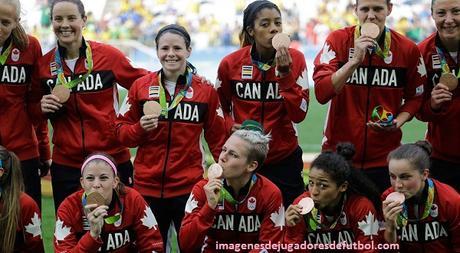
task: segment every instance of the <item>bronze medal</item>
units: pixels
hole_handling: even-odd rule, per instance
[[[305,215],[307,214],[313,209],[314,205],[314,201],[309,197],[304,197],[306,198],[301,199],[298,204],[302,207],[302,211],[300,213],[301,215]]]
[[[222,176],[223,170],[221,166],[217,163],[213,163],[208,169],[207,173],[208,179],[213,179],[220,178]]]
[[[376,39],[378,36],[380,32],[380,30],[378,26],[374,23],[370,22],[368,22],[361,25],[361,34],[373,38],[371,39]]]
[[[458,84],[458,80],[456,76],[454,74],[450,73],[443,73],[440,78],[439,83],[441,83],[447,86],[448,87],[450,91],[455,90]]]
[[[284,47],[288,48],[290,44],[290,39],[288,35],[284,33],[277,33],[272,39],[272,45],[277,51],[280,47]]]
[[[393,192],[389,194],[386,198],[386,200],[388,200],[392,202],[397,202],[401,204],[405,201],[405,197],[404,194],[403,194],[399,192]]]
[[[88,194],[86,198],[87,202],[86,201],[87,205],[96,204],[98,205],[96,206],[100,206],[105,204],[105,199],[100,193],[96,192],[92,192]]]
[[[158,102],[154,101],[148,101],[144,104],[143,109],[144,115],[150,115],[159,116],[161,112],[161,106]]]

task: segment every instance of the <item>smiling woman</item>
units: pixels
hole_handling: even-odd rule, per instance
[[[70,251],[81,252],[97,252],[99,248],[106,252],[139,252],[140,250],[148,252],[162,252],[163,244],[155,217],[143,198],[133,189],[125,186],[120,181],[116,164],[112,157],[103,153],[94,153],[87,158],[82,165],[80,182],[83,189],[67,197],[59,208],[57,214],[54,238],[56,252]],[[98,196],[102,201],[91,201],[91,196]]]
[[[117,84],[129,89],[134,81],[148,73],[146,70],[133,67],[130,61],[117,49],[109,45],[93,41],[85,40],[82,34],[87,19],[84,6],[80,0],[56,0],[51,2],[51,15],[52,27],[57,39],[56,47],[40,59],[40,75],[42,96],[40,112],[49,118],[54,129],[53,138],[53,162],[51,166],[52,183],[54,191],[55,208],[58,208],[63,199],[79,188],[79,168],[87,155],[93,152],[105,152],[113,156],[119,165],[120,180],[127,185],[132,185],[133,168],[128,149],[120,145],[116,139],[114,122],[116,117],[118,107]]]
[[[187,60],[192,51],[190,34],[181,26],[173,24],[164,27],[159,30],[155,39],[157,55],[162,66],[160,70],[152,73],[136,81],[128,92],[128,104],[132,105],[128,111],[120,115],[117,125],[117,135],[121,143],[130,147],[139,147],[134,162],[136,170],[135,179],[135,186],[147,200],[159,222],[159,227],[166,245],[170,223],[174,224],[176,231],[179,231],[184,212],[185,205],[194,184],[202,178],[204,159],[204,152],[201,146],[200,137],[203,131],[206,140],[215,159],[216,159],[225,140],[224,119],[216,91],[207,83],[203,82],[202,78],[196,75],[196,70]],[[153,103],[160,107],[160,113],[152,114],[143,114],[143,107]]]

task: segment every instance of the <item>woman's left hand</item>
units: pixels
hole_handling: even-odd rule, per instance
[[[289,53],[289,51],[287,47],[279,47],[277,51],[275,56],[276,64],[277,69],[281,76],[283,76],[289,73],[291,64],[292,64],[292,59]]]

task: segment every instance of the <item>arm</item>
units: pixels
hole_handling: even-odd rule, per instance
[[[307,71],[305,60],[303,54],[299,53],[298,61],[294,62],[299,66],[292,67],[295,69],[287,69],[287,72],[280,72],[280,75],[277,79],[280,87],[280,93],[284,99],[283,100],[284,105],[291,120],[295,123],[300,123],[305,117],[307,113],[309,101],[309,91]],[[287,48],[280,48],[276,53],[278,68],[280,63],[281,65],[279,58],[284,59],[282,55],[285,54],[290,58],[291,58],[290,54]],[[281,54],[281,56],[277,55]]]
[[[81,214],[74,211],[70,202],[65,200],[58,209],[56,222],[55,226],[54,241],[54,250],[59,253],[62,252],[82,253],[85,252],[97,252],[104,242],[99,238],[95,239],[90,235],[90,231],[88,231],[80,238],[77,237],[77,232],[75,228],[72,223],[76,218],[74,217],[78,217],[77,222],[81,222]]]
[[[429,79],[425,85],[422,106],[420,110],[416,115],[419,120],[427,122],[440,120],[446,114],[450,104],[450,101],[452,101],[452,95],[453,95],[445,85],[439,82],[433,89],[429,84]]]
[[[206,117],[204,126],[204,130],[205,138],[208,144],[215,161],[217,161],[223,145],[227,137],[225,129],[225,121],[222,109],[220,105],[217,92],[214,89],[210,88],[209,91],[210,94],[208,102],[208,111]]]
[[[137,80],[133,85],[125,99],[124,104],[121,108],[126,108],[126,111],[120,111],[116,121],[116,133],[117,137],[121,144],[130,147],[137,147],[146,136],[147,132],[142,128],[140,121],[141,117],[143,114],[140,107],[139,102],[137,95],[137,90],[138,84],[140,80]]]
[[[288,208],[286,211],[286,231],[284,237],[284,243],[301,243],[305,240],[307,228],[306,219],[308,219],[308,216],[305,217],[300,214],[301,208],[297,203],[302,199],[304,195],[302,195],[295,199],[293,203]]]
[[[334,41],[333,37],[337,37],[337,33],[332,33],[327,39],[322,49],[316,57],[314,62],[315,66],[313,77],[315,84],[315,94],[319,103],[324,104],[341,92],[347,80],[363,61],[366,55],[367,48],[371,47],[375,44],[374,40],[366,36],[362,36],[355,41],[355,45],[353,58],[346,62],[343,66],[339,68],[339,62],[337,57],[337,53],[339,49]]]
[[[144,199],[138,194],[135,198],[133,205],[133,209],[136,211],[136,215],[134,227],[135,232],[136,236],[136,245],[140,252],[163,252],[163,242],[156,219],[150,207],[146,203]]]
[[[447,209],[452,212],[452,216],[450,221],[449,224],[449,230],[451,243],[453,251],[454,252],[459,253],[460,251],[460,195],[455,192],[456,191],[451,191],[453,195],[455,195],[451,202],[453,206],[452,205],[452,208]]]
[[[113,59],[108,59],[114,63],[113,69],[113,73],[115,77],[117,83],[123,87],[129,90],[133,83],[139,78],[144,76],[148,74],[149,72],[143,68],[135,67],[130,59],[125,56],[122,52],[117,49],[110,46],[110,53],[109,57],[113,57]]]
[[[42,239],[41,220],[41,214],[38,206],[33,199],[26,195],[23,195],[21,203],[21,215],[20,219],[22,220],[21,224],[25,227],[21,228],[24,232],[24,245],[20,246],[25,250],[23,251],[40,253],[44,252],[44,248]]]
[[[404,102],[397,117],[397,124],[399,128],[406,122],[410,120],[420,109],[422,105],[423,95],[423,89],[427,82],[426,78],[426,70],[423,59],[421,56],[419,49],[414,45],[410,54],[411,55],[409,65],[408,63],[409,68],[406,75],[406,79],[408,82],[404,89]],[[404,112],[410,114],[400,118],[400,115]]]
[[[201,186],[201,182],[195,185],[189,198],[186,205],[184,218],[182,221],[180,232],[180,247],[186,252],[193,252],[199,249],[203,244],[206,236],[209,230],[212,226],[214,222],[214,218],[217,211],[215,210],[219,196],[218,193],[222,184],[217,178],[208,182],[205,187]],[[206,190],[210,193],[205,193]],[[209,197],[206,195],[209,194]]]
[[[221,62],[218,68],[218,76],[215,84],[215,88],[217,91],[224,115],[225,122],[225,126],[229,135],[232,131],[232,128],[235,123],[232,114],[232,109],[231,105],[232,101],[232,95],[230,81],[226,75],[226,71],[230,71],[229,70],[228,64],[225,58]]]

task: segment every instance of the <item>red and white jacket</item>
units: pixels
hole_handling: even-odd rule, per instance
[[[400,252],[432,252],[436,253],[455,252],[460,252],[460,195],[451,187],[432,178],[435,189],[435,195],[433,204],[428,217],[422,220],[414,220],[414,204],[408,206],[408,213],[409,219],[406,226],[397,230],[398,240],[400,247]],[[382,195],[382,200],[386,198],[394,190],[390,186]],[[419,213],[423,213],[425,205],[419,204]],[[409,203],[406,200],[405,204]]]
[[[116,132],[119,140],[125,146],[138,148],[134,162],[135,171],[134,178],[134,187],[144,196],[160,198],[169,198],[189,194],[194,184],[203,178],[205,155],[200,138],[203,131],[206,140],[216,161],[227,136],[225,131],[223,114],[216,91],[209,85],[202,82],[200,77],[193,75],[191,86],[186,95],[176,107],[169,111],[168,118],[161,116],[157,128],[148,132],[143,129],[140,124],[140,119],[143,115],[143,106],[146,101],[159,101],[159,88],[158,73],[151,73],[135,81],[129,92],[127,105],[130,109],[126,112],[121,112],[118,119]],[[184,88],[185,78],[179,78],[175,91],[175,96]],[[169,103],[172,100],[165,88],[166,99]]]
[[[226,56],[221,62],[218,69],[218,76],[215,86],[218,91],[223,110],[226,115],[226,125],[229,132],[234,123],[241,124],[244,120],[251,119],[261,123],[266,133],[271,133],[272,140],[269,145],[270,149],[265,164],[275,163],[285,158],[294,152],[298,145],[297,132],[295,124],[303,121],[307,113],[309,101],[309,95],[307,71],[305,59],[302,53],[295,49],[289,49],[292,60],[291,70],[287,76],[281,78],[277,76],[276,67],[272,67],[266,72],[261,71],[252,62],[250,45]]]
[[[181,249],[185,252],[196,252],[200,250],[203,252],[232,252],[232,250],[226,251],[221,248],[216,249],[217,243],[229,244],[233,243],[248,244],[258,244],[271,243],[276,244],[282,241],[284,225],[284,207],[282,203],[282,198],[280,190],[270,181],[267,178],[255,173],[256,181],[251,188],[249,183],[239,192],[242,198],[238,198],[238,203],[234,205],[225,200],[221,201],[215,209],[211,209],[208,204],[205,192],[203,188],[207,183],[208,179],[203,179],[195,185],[187,202],[185,210],[185,216],[182,222],[180,233],[180,243]],[[254,250],[250,252],[258,252],[261,250]]]
[[[381,240],[381,233],[379,233],[379,226],[378,215],[372,202],[365,197],[355,194],[348,194],[343,207],[343,210],[334,227],[328,223],[330,227],[326,227],[319,228],[315,231],[309,230],[308,225],[310,215],[306,216],[296,225],[292,227],[286,227],[284,243],[290,243],[301,244],[306,241],[309,244],[322,244],[325,246],[332,243],[336,244],[345,243],[349,245],[358,242],[362,244],[374,245],[377,249],[377,245]],[[294,206],[299,203],[302,198],[310,197],[310,192],[305,192],[293,201]],[[359,251],[360,252],[378,252],[375,248],[371,250]],[[321,222],[324,223],[325,217],[321,214]],[[356,250],[351,252],[359,252]]]
[[[92,72],[85,80],[73,88],[69,99],[60,111],[51,116],[51,122],[53,126],[53,162],[75,168],[79,168],[88,154],[95,152],[104,152],[113,156],[117,163],[127,162],[130,158],[130,154],[127,148],[122,146],[117,140],[115,134],[115,121],[118,108],[118,98],[117,83],[128,89],[136,79],[147,74],[146,70],[133,67],[129,59],[125,57],[121,51],[109,45],[93,41],[87,41],[90,45],[94,64]],[[40,61],[40,79],[44,93],[49,94],[56,84],[57,77],[51,66],[55,65],[55,48],[45,55]],[[80,51],[80,56],[76,63],[74,73],[69,68],[63,59],[62,61],[65,77],[74,79],[87,73],[85,63],[86,55],[85,51],[86,46],[84,41]],[[59,47],[61,57],[65,57],[65,48]]]
[[[16,240],[14,248],[14,252],[24,253],[28,252],[32,252],[43,253],[44,251],[43,243],[42,238],[43,237],[41,227],[42,222],[40,210],[36,202],[29,196],[25,193],[21,193],[19,201],[20,203],[20,214],[18,224],[16,231]],[[0,211],[3,207],[3,202],[0,202]],[[3,230],[2,235],[3,237]]]
[[[428,130],[425,138],[432,144],[433,150],[432,157],[438,159],[455,163],[460,163],[460,132],[457,130],[460,129],[460,90],[459,85],[453,92],[452,101],[443,105],[439,112],[434,112],[431,108],[430,104],[431,96],[431,92],[434,86],[436,86],[442,73],[440,59],[436,49],[436,46],[442,50],[450,70],[456,75],[460,70],[459,64],[460,62],[460,55],[457,56],[456,62],[442,45],[436,32],[434,33],[419,44],[419,48],[424,58],[427,70],[428,76],[423,106],[419,113],[416,115],[418,119],[428,122]]]
[[[109,207],[108,216],[112,216],[120,212],[123,206],[121,219],[113,224],[104,224],[99,239],[94,239],[90,234],[90,229],[88,221],[83,210],[82,201],[83,190],[74,193],[65,199],[58,208],[54,237],[54,248],[55,252],[99,252],[97,251],[106,252],[126,253],[135,252],[163,252],[163,243],[156,219],[150,208],[140,194],[132,188],[125,187],[126,194],[113,194],[114,198]]]
[[[42,55],[41,47],[37,39],[28,35],[29,41],[28,48],[22,51],[13,45],[10,53],[4,65],[0,65],[0,113],[3,119],[0,125],[0,144],[17,155],[21,161],[38,158],[43,161],[50,159],[50,150],[48,136],[47,122],[39,116],[34,115],[33,108],[39,106],[41,97],[40,89],[38,79],[38,61]],[[4,43],[1,54],[12,42],[11,37]]]
[[[317,56],[314,62],[315,66],[313,77],[315,84],[315,93],[318,101],[322,104],[328,103],[328,110],[325,127],[322,150],[335,150],[335,146],[341,142],[352,142],[357,150],[353,160],[353,167],[362,168],[382,167],[387,165],[386,158],[388,153],[400,145],[402,134],[401,130],[391,131],[378,131],[370,128],[365,124],[370,121],[373,109],[379,105],[392,113],[395,119],[399,113],[404,112],[414,115],[420,108],[423,96],[423,86],[426,80],[426,71],[423,60],[416,45],[408,39],[390,29],[391,35],[390,55],[383,59],[375,53],[371,55],[367,53],[364,60],[348,79],[340,93],[336,93],[331,81],[332,75],[346,63],[352,57],[354,50],[354,37],[355,25],[332,32],[328,37],[322,49]]]

